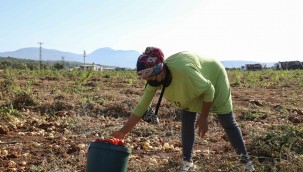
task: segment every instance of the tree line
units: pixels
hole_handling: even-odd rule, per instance
[[[26,70],[39,70],[41,64],[41,69],[58,70],[62,70],[75,67],[81,65],[81,63],[79,62],[73,62],[53,61],[43,61],[40,63],[41,62],[37,60],[23,59],[11,57],[0,57],[0,69],[3,70],[8,68]]]

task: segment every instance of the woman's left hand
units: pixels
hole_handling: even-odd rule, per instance
[[[124,139],[126,134],[120,131],[117,131],[113,133],[112,132],[111,136],[118,139],[123,140]]]
[[[207,132],[208,130],[208,121],[207,119],[209,118],[204,118],[203,120],[200,116],[196,122],[195,127],[195,128],[199,130],[197,131],[199,136],[202,138]]]

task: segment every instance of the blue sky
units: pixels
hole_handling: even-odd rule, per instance
[[[27,47],[39,47],[38,42],[43,42],[43,48],[54,49],[81,54],[85,49],[88,54],[99,48],[108,47],[115,49],[144,51],[146,46],[156,46],[161,48],[166,56],[185,50],[197,52],[202,55],[215,57],[221,60],[252,60],[262,62],[273,62],[287,60],[303,60],[303,0],[298,0],[0,0],[0,52],[11,51]]]

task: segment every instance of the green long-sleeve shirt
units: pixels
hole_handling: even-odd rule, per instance
[[[165,63],[169,69],[172,75],[172,83],[165,89],[164,98],[173,103],[178,107],[193,112],[201,112],[202,108],[203,102],[213,102],[211,109],[211,112],[219,114],[224,114],[232,111],[231,91],[227,75],[223,65],[217,60],[210,58],[206,58],[190,52],[181,52],[168,57],[165,61]],[[161,89],[163,86],[155,87],[147,85],[143,95],[137,105],[133,110],[133,113],[137,116],[141,117],[147,109],[151,102],[157,90]]]

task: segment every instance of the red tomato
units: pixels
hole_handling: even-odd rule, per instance
[[[112,138],[110,139],[96,139],[95,142],[102,142],[110,144],[124,146],[124,139],[121,140],[116,138]]]
[[[124,140],[120,140],[118,141],[118,145],[119,145],[123,146],[124,144]]]

